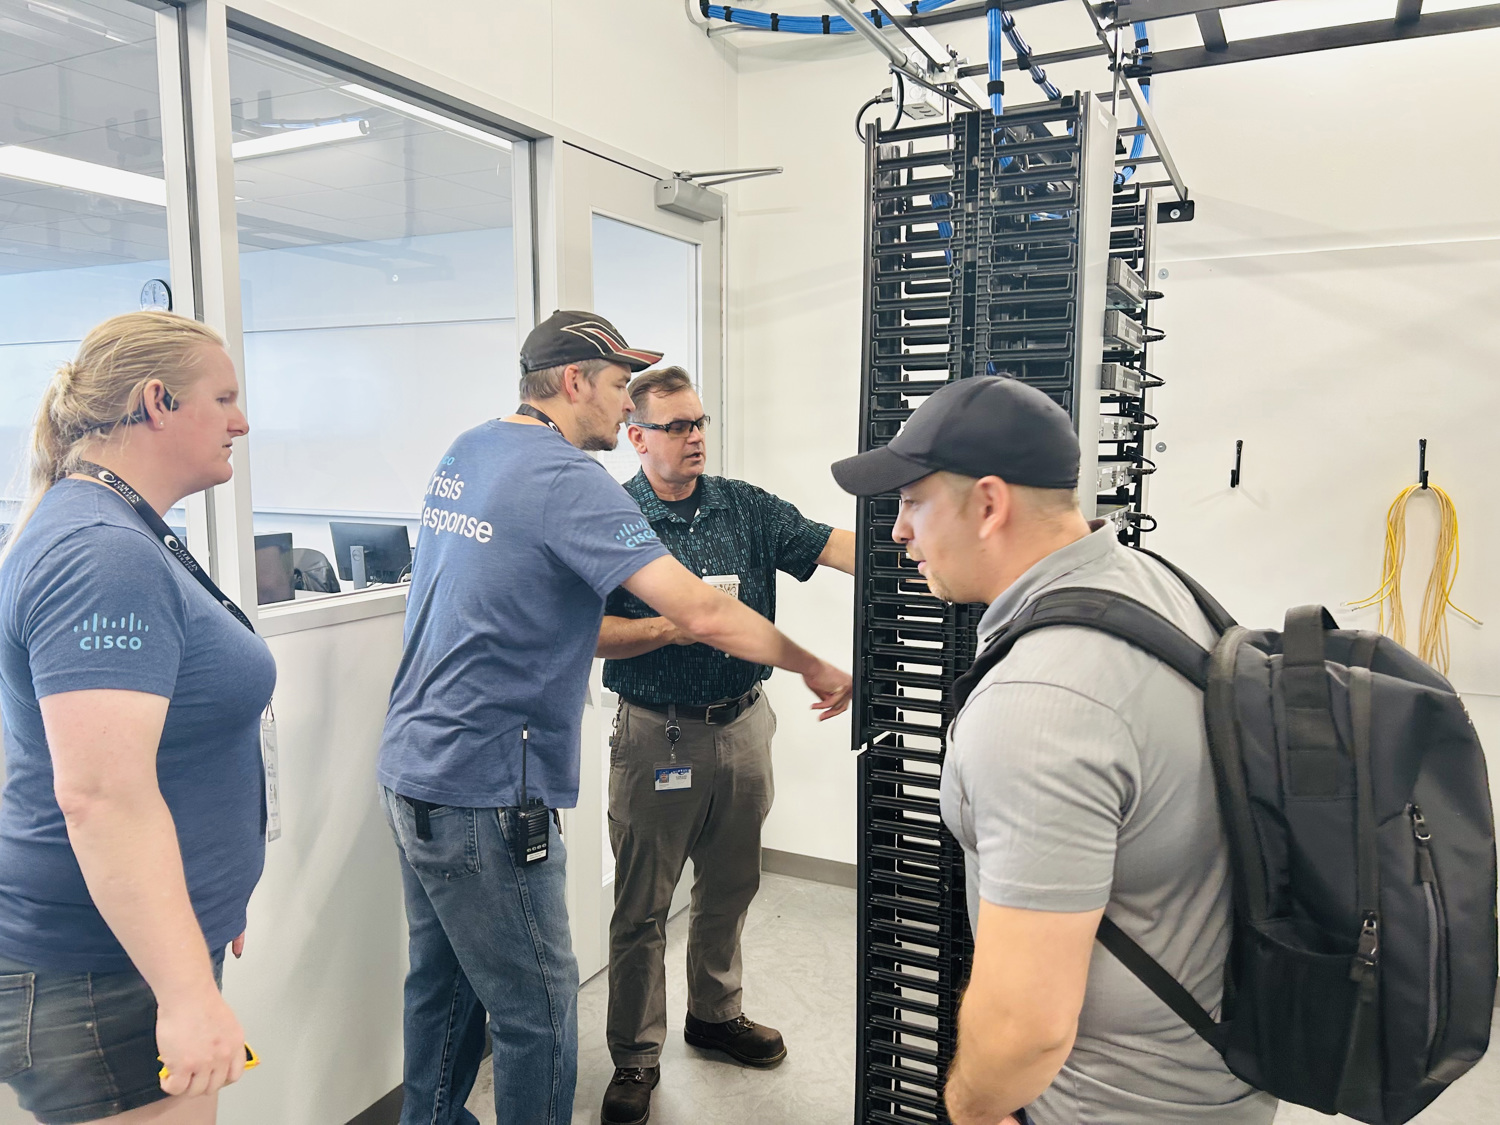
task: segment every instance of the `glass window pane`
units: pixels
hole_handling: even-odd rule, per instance
[[[692,243],[595,213],[592,219],[593,310],[612,322],[631,345],[664,352],[663,364],[685,367],[701,392],[698,246]],[[640,465],[623,433],[617,449],[599,454],[600,461],[622,482],[634,476]]]
[[[505,140],[391,94],[240,42],[233,42],[230,66],[254,524],[258,536],[291,534],[294,552],[314,552],[336,566],[341,592],[359,581],[351,546],[364,548],[369,582],[399,578],[408,558],[391,525],[404,525],[414,543],[428,476],[453,438],[464,429],[512,410],[517,401],[511,144]],[[301,589],[297,599],[324,596],[313,589]]]
[[[26,451],[32,419],[42,392],[56,367],[73,357],[84,333],[107,317],[142,308],[143,289],[152,279],[170,282],[154,12],[125,0],[71,0],[66,4],[5,4],[0,21],[0,310],[0,519],[5,524],[26,494]],[[185,523],[179,511],[168,522]]]

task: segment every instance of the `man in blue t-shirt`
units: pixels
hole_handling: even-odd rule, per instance
[[[621,585],[688,634],[734,656],[799,672],[828,718],[847,708],[851,678],[792,643],[764,618],[686,570],[660,543],[640,509],[586,450],[611,450],[632,404],[626,389],[632,372],[654,364],[660,354],[629,348],[611,324],[592,313],[559,311],[536,328],[521,347],[521,405],[512,417],[489,421],[459,436],[429,480],[412,575],[403,656],[395,678],[377,772],[398,846],[410,936],[410,968],[405,985],[403,1124],[476,1121],[462,1106],[479,1069],[488,1012],[497,1119],[512,1125],[551,1125],[571,1118],[576,1071],[576,967],[567,923],[563,850],[555,810],[577,804],[581,710],[607,595]]]

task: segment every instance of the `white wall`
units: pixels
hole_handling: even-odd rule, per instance
[[[1495,89],[1494,57],[1500,32],[1490,31],[1166,76],[1155,83],[1158,114],[1199,200],[1196,223],[1162,230],[1160,321],[1169,334],[1155,367],[1169,385],[1156,393],[1160,470],[1152,482],[1151,507],[1163,520],[1153,544],[1199,576],[1247,623],[1273,626],[1287,606],[1321,600],[1344,622],[1374,629],[1375,613],[1340,606],[1372,592],[1380,583],[1386,508],[1397,493],[1416,480],[1418,439],[1427,437],[1430,478],[1452,494],[1460,516],[1462,563],[1453,600],[1488,625],[1484,628],[1450,614],[1453,679],[1489,749],[1492,777],[1500,777],[1500,593],[1493,580],[1500,536],[1491,517],[1493,422],[1500,410],[1494,367],[1500,348],[1500,200],[1493,189],[1500,167],[1494,120],[1482,103]],[[1435,502],[1419,496],[1412,501],[1405,595],[1411,648],[1435,538]],[[1236,439],[1246,441],[1242,487],[1227,489]]]
[[[730,232],[731,387],[739,389],[739,461],[730,471],[795,503],[808,517],[852,529],[855,503],[832,482],[829,462],[858,451],[863,149],[855,137],[851,118],[858,105],[883,85],[881,62],[863,43],[799,38],[794,42],[761,43],[741,51],[741,159],[748,165],[783,164],[782,176],[747,182],[734,190]],[[856,768],[849,716],[815,724],[808,709],[811,697],[797,677],[778,671],[771,679],[771,696],[781,720],[773,752],[778,792],[762,841],[769,848],[851,863],[856,859]],[[852,656],[853,581],[822,567],[807,584],[780,577],[777,622],[790,636],[847,669]]]
[[[1499,341],[1493,310],[1500,295],[1500,200],[1494,190],[1500,157],[1489,99],[1500,32],[1485,32],[1170,75],[1155,80],[1156,112],[1199,205],[1196,223],[1163,230],[1159,317],[1169,334],[1155,366],[1171,383],[1156,396],[1163,452],[1149,503],[1163,529],[1147,542],[1190,568],[1249,624],[1274,625],[1288,606],[1321,599],[1333,608],[1378,586],[1386,506],[1415,477],[1417,438],[1427,436],[1433,478],[1453,494],[1462,518],[1464,558],[1455,600],[1481,619],[1500,624],[1500,599],[1491,581],[1497,542],[1490,518],[1490,422],[1500,408],[1492,372]],[[787,174],[736,188],[731,239],[731,359],[743,389],[743,475],[846,527],[855,506],[832,486],[827,465],[857,449],[863,164],[851,121],[855,108],[885,84],[882,65],[856,43],[780,42],[740,38],[740,155],[745,164],[785,163]],[[854,770],[842,721],[836,731],[783,725],[777,744],[778,800],[764,841],[770,847],[851,862],[856,856]],[[826,654],[848,660],[852,626],[847,588],[822,574],[805,588],[783,582],[781,624]],[[1500,694],[1493,632],[1453,619],[1453,674],[1486,741],[1500,751]],[[1085,42],[1062,5],[1017,16],[1033,47],[1042,52]],[[1063,90],[1101,88],[1104,76],[1093,62],[1048,68]],[[801,688],[778,673],[773,692],[782,712],[803,707]],[[1230,494],[1227,475],[1236,439],[1245,439],[1245,486]],[[965,25],[937,30],[978,59],[982,35]],[[1426,564],[1405,588],[1408,606],[1419,606]],[[1164,27],[1157,46],[1176,46],[1193,32]],[[1348,7],[1324,4],[1309,17],[1351,18]],[[1023,77],[1009,75],[1012,99],[1033,100]],[[1374,627],[1374,615],[1341,612],[1345,619]],[[1413,560],[1424,521],[1413,509]]]
[[[224,1096],[220,1119],[226,1125],[332,1125],[346,1121],[400,1082],[401,981],[406,967],[406,935],[397,862],[390,831],[375,796],[374,768],[386,696],[399,659],[402,619],[395,615],[275,637],[270,642],[279,669],[276,704],[283,803],[283,838],[268,845],[266,870],[250,909],[246,955],[226,967],[225,992],[264,1064]]]
[[[723,167],[735,156],[735,87],[731,49],[723,40],[710,40],[688,23],[681,0],[617,3],[606,0],[527,0],[502,4],[466,0],[417,17],[410,5],[391,0],[296,0],[296,13],[358,38],[638,156],[681,170]]]

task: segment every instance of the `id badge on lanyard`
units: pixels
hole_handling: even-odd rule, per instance
[[[692,788],[692,768],[690,763],[679,763],[676,752],[676,744],[681,738],[681,729],[676,716],[676,705],[669,705],[668,718],[665,730],[670,756],[669,762],[659,762],[654,764],[654,792],[665,792],[687,790]]]
[[[263,765],[266,813],[266,842],[272,842],[281,836],[281,821],[278,750],[276,724],[273,707],[269,702],[261,717],[260,730],[260,746]]]

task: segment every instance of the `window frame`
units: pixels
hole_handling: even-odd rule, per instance
[[[225,337],[247,401],[254,393],[254,381],[245,376],[236,209],[234,196],[228,63],[230,38],[250,41],[382,90],[509,139],[513,146],[514,251],[517,336],[523,337],[538,321],[538,310],[559,307],[561,256],[557,163],[563,143],[662,180],[673,177],[672,170],[540,116],[325,25],[268,0],[132,0],[157,12],[158,37],[171,34],[179,50],[159,53],[163,116],[181,123],[181,133],[165,156],[169,198],[169,247],[173,277],[193,279],[180,287],[179,309],[212,326]],[[214,579],[267,637],[405,611],[408,586],[356,591],[313,601],[257,605],[254,563],[254,531],[248,444],[238,441],[232,453],[233,480],[185,500],[190,537]],[[727,286],[720,276],[719,322],[701,324],[700,349],[717,346],[720,362],[721,472],[730,470],[732,403],[737,397],[728,372]],[[728,219],[719,222],[721,276],[727,271]]]
[[[184,205],[170,239],[174,277],[180,263],[193,279],[191,309],[182,309],[221,332],[239,374],[243,398],[248,404],[255,392],[254,378],[245,371],[236,205],[234,198],[229,76],[230,40],[249,42],[385,91],[505,138],[512,143],[517,335],[529,332],[536,322],[539,278],[534,142],[540,133],[500,111],[475,104],[438,77],[374,63],[321,35],[314,39],[287,26],[290,12],[273,21],[215,0],[193,0],[165,8],[144,0],[158,11],[158,36],[169,26],[180,46],[175,69],[159,50],[164,81],[170,78],[185,126],[169,162],[168,181],[177,180]],[[206,564],[213,578],[267,637],[405,611],[408,585],[342,593],[310,601],[258,605],[254,563],[254,519],[248,442],[239,439],[232,452],[233,479],[187,500],[190,540],[207,545]]]

